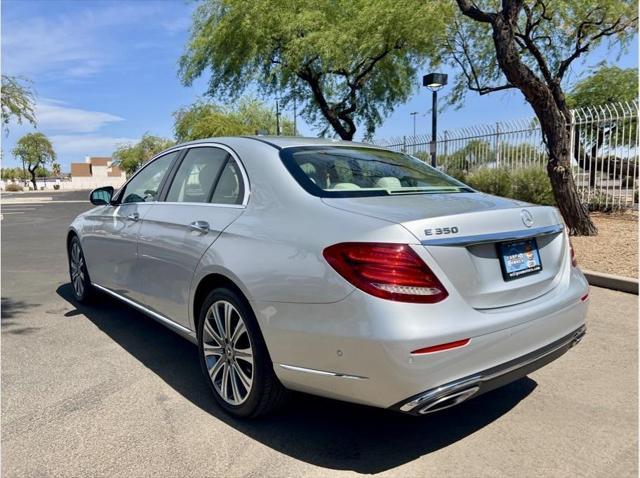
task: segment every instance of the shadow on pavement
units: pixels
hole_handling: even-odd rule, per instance
[[[68,317],[84,315],[102,331],[189,401],[232,427],[271,448],[299,460],[327,468],[369,473],[381,472],[404,464],[463,439],[489,424],[512,409],[538,386],[535,381],[525,378],[452,409],[424,417],[411,417],[388,411],[299,394],[295,394],[283,410],[277,414],[253,421],[230,418],[217,407],[200,369],[196,347],[153,320],[114,299],[100,295],[96,304],[90,307],[79,304],[74,299],[70,283],[57,288],[57,294],[78,309],[67,313]]]
[[[19,300],[15,300],[11,298],[7,297],[1,297],[1,308],[2,312],[1,317],[2,320],[11,319],[15,317],[18,313],[24,312],[27,307],[33,307],[38,304],[29,304],[23,301]]]

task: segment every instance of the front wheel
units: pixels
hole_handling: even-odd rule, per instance
[[[230,414],[240,417],[254,417],[265,414],[274,409],[283,399],[284,389],[275,375],[270,357],[253,313],[244,300],[231,290],[223,288],[218,288],[209,293],[201,308],[198,327],[198,339],[200,360],[203,372],[219,405]]]
[[[93,292],[82,248],[78,237],[74,235],[69,244],[68,256],[69,262],[69,270],[71,283],[75,298],[78,302],[85,303],[90,301]]]

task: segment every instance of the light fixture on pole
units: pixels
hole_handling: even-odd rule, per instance
[[[441,73],[431,73],[423,76],[423,85],[432,91],[432,139],[430,144],[431,162],[433,167],[436,167],[437,163],[436,151],[437,131],[437,91],[447,84],[448,75]]]

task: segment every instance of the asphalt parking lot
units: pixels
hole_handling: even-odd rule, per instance
[[[198,368],[196,348],[145,316],[105,296],[92,308],[75,304],[68,280],[65,247],[66,228],[74,216],[89,207],[86,192],[3,195],[2,218],[2,477],[55,476],[258,477],[269,476],[347,476],[357,473],[404,477],[433,476],[562,476],[621,477],[638,475],[638,375],[638,297],[592,287],[588,334],[581,344],[555,362],[524,379],[450,410],[421,419],[297,394],[281,413],[255,422],[230,419],[217,408]],[[35,202],[15,203],[31,196]]]

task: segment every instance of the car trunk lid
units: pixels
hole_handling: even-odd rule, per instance
[[[550,291],[559,282],[567,252],[566,240],[562,232],[562,222],[555,208],[531,205],[518,201],[496,197],[480,193],[454,193],[344,198],[323,198],[324,202],[333,207],[386,220],[400,224],[410,231],[420,242],[461,296],[474,308],[483,309],[509,306],[534,299]],[[498,244],[517,242],[528,239],[535,239],[542,268],[539,272],[509,280],[505,280]]]

